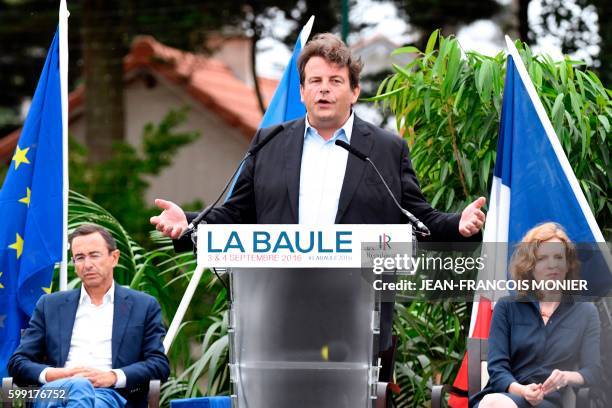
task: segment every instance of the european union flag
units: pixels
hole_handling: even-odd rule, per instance
[[[59,61],[59,35],[57,31],[48,52],[42,73],[38,83],[28,115],[0,193],[0,212],[3,218],[0,228],[0,340],[0,375],[6,375],[6,364],[20,340],[20,331],[25,325],[39,297],[50,289],[55,264],[62,260],[63,227],[62,120]]]

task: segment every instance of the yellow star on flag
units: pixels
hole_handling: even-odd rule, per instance
[[[18,201],[25,204],[29,207],[31,195],[31,191],[29,187],[26,187],[26,196],[22,198],[19,200]]]
[[[21,163],[30,164],[30,162],[26,156],[30,148],[29,147],[22,150],[18,145],[16,149],[15,153],[12,159],[15,163],[15,169],[16,171]]]
[[[42,289],[46,294],[50,294],[52,290],[52,282],[51,285],[48,287],[42,287]]]
[[[16,250],[17,255],[17,259],[19,259],[23,251],[23,245],[24,241],[21,236],[17,233],[16,234],[16,242],[10,245],[9,244],[9,248]]]
[[[1,282],[0,284],[0,289],[3,289],[4,287]],[[0,278],[2,276],[3,272],[0,272]]]

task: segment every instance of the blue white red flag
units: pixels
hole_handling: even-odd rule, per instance
[[[507,36],[508,56],[496,160],[493,177],[483,241],[490,244],[486,247],[487,252],[486,279],[492,280],[507,279],[509,258],[514,244],[518,243],[530,229],[543,222],[556,222],[564,228],[572,241],[579,244],[605,242],[601,232],[539,97],[516,48]],[[582,264],[582,278],[587,280],[591,295],[606,293],[612,285],[612,277],[609,271],[610,260],[607,251],[590,251],[591,257]],[[490,310],[483,310],[482,303],[491,309],[495,304],[490,297],[477,295],[472,310],[470,337],[488,338],[489,319],[493,316]],[[465,359],[454,386],[467,390],[467,370],[462,370],[466,363]],[[454,397],[448,404],[454,408],[467,407],[467,399]],[[487,327],[486,332],[477,328]]]

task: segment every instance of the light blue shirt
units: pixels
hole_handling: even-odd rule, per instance
[[[351,113],[344,125],[327,141],[310,125],[306,116],[303,150],[301,164],[299,194],[299,223],[311,225],[334,224],[348,159],[348,151],[334,144],[337,139],[350,143],[355,113]]]

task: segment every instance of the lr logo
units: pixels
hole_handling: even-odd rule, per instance
[[[379,235],[379,249],[385,250],[386,249],[391,249],[390,243],[391,239],[391,236],[385,233]]]

